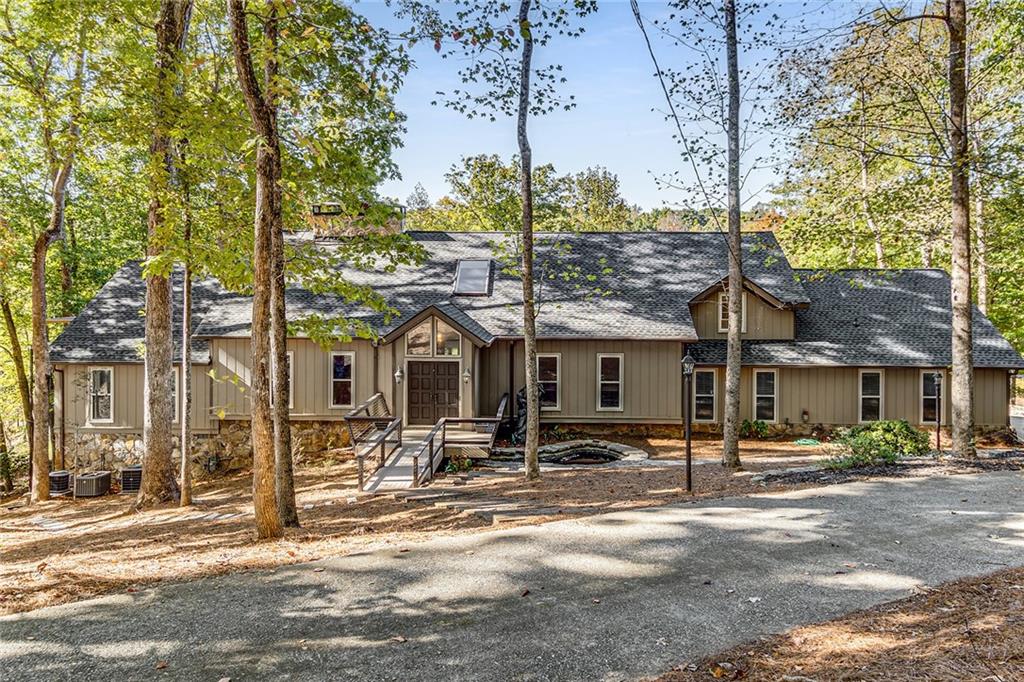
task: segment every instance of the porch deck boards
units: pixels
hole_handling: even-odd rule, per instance
[[[368,477],[363,489],[363,493],[382,493],[411,488],[413,475],[413,456],[432,427],[409,427],[402,430],[402,444],[380,468]],[[458,447],[460,442],[479,440],[480,434],[472,431],[452,429],[447,432],[448,447]]]

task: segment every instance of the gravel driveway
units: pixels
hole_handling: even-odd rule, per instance
[[[0,669],[4,680],[108,679],[243,680],[257,679],[462,680],[617,680],[644,677],[748,639],[907,595],[918,586],[1024,563],[1024,477],[1015,471],[972,475],[861,482],[782,494],[727,499],[617,513],[536,526],[440,538],[418,544],[286,568],[171,585],[20,614],[0,620]]]

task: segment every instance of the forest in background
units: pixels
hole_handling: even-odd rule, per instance
[[[147,218],[154,171],[151,160],[153,25],[156,3],[9,3],[0,30],[0,67],[5,95],[0,102],[0,296],[5,324],[0,337],[0,413],[5,439],[22,458],[25,450],[22,385],[31,372],[31,253],[50,216],[54,177],[74,160],[67,188],[64,234],[48,251],[46,283],[50,318],[74,316],[126,260],[147,256]],[[946,93],[946,36],[927,21],[892,23],[880,12],[829,39],[779,51],[774,77],[780,96],[767,107],[772,128],[788,136],[773,200],[745,212],[744,229],[776,229],[795,267],[950,267],[948,170],[928,160],[941,156]],[[389,153],[400,142],[402,119],[392,99],[410,65],[398,38],[373,31],[357,14],[346,11],[330,16],[339,26],[332,40],[298,26],[286,40],[296,67],[291,82],[307,86],[283,95],[295,123],[285,164],[285,221],[290,230],[305,227],[310,204],[324,196],[368,220],[386,219],[389,202],[374,191],[381,180],[397,173]],[[188,252],[178,223],[167,225],[166,249],[148,265],[162,272],[187,258],[199,276],[209,274],[242,291],[251,277],[254,145],[219,3],[198,3],[189,35],[186,94],[174,99],[178,130],[188,142],[181,171],[191,189]],[[1018,349],[1024,348],[1024,129],[1019,123],[1024,103],[1024,2],[1011,0],[972,4],[969,64],[975,285],[978,303]],[[723,208],[664,208],[641,212],[619,195],[617,179],[594,158],[594,167],[563,175],[545,164],[534,168],[538,230],[653,229],[713,229]],[[447,176],[451,192],[433,202],[421,195],[409,202],[408,226],[420,229],[506,229],[520,221],[518,162],[481,154],[458,162]],[[366,71],[336,67],[351,78],[331,83],[339,92],[337,103],[319,103],[321,117],[312,125],[296,113],[310,104],[308,87],[325,81],[314,65],[338,38],[354,51],[336,58],[375,67]],[[339,134],[338,120],[362,120],[355,137]]]

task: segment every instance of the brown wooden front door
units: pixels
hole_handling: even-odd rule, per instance
[[[448,361],[409,361],[408,363],[408,424],[413,425],[428,425],[436,423],[441,417],[459,417],[459,363]]]

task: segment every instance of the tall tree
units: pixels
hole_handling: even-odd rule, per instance
[[[261,539],[280,536],[282,525],[278,509],[276,489],[274,420],[270,402],[270,367],[272,360],[270,329],[273,292],[273,233],[280,221],[280,193],[281,161],[275,100],[265,92],[276,85],[271,80],[277,68],[275,51],[279,37],[277,24],[279,3],[268,0],[260,17],[263,44],[258,52],[251,47],[246,5],[242,0],[229,0],[228,10],[237,76],[257,140],[256,179],[256,212],[254,226],[253,275],[253,295],[251,333],[252,368],[251,373],[251,436],[253,455],[253,497],[257,534]],[[253,62],[254,51],[262,59],[263,83],[258,80]]]
[[[173,263],[168,257],[174,226],[179,223],[168,215],[180,202],[179,164],[173,132],[178,122],[179,83],[183,76],[183,54],[192,7],[191,0],[161,0],[155,28],[156,41],[153,101],[153,132],[150,150],[150,198],[147,221],[147,244],[145,326],[144,454],[142,479],[136,502],[137,509],[171,500],[177,493],[173,456],[174,387],[171,268]],[[182,369],[187,368],[187,358],[182,358]]]

